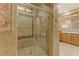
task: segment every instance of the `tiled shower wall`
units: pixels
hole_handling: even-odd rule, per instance
[[[18,48],[26,48],[34,45],[35,44],[34,41],[35,41],[33,37],[26,37],[28,36],[32,36],[32,21],[33,19],[31,17],[23,16],[18,15],[17,18],[17,37],[22,37],[23,36],[27,38],[16,39],[18,40]]]

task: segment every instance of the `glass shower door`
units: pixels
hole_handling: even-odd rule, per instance
[[[40,47],[40,49],[38,49],[39,53],[38,56],[39,54],[44,55],[48,55],[48,16],[47,14],[46,16],[47,12],[42,10],[39,11],[42,11],[41,14],[42,14],[43,11],[44,14],[44,16],[39,16],[39,14],[36,20],[38,22],[36,23],[37,27],[36,26],[37,30],[36,28],[37,32],[37,40],[36,38],[38,47]]]

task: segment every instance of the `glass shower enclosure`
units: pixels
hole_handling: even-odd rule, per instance
[[[17,55],[22,56],[44,56],[48,55],[48,26],[50,22],[49,17],[49,13],[47,11],[37,8],[39,9],[32,7],[34,6],[29,5],[31,6],[27,6],[26,4],[17,4],[17,15],[16,20],[17,34]]]

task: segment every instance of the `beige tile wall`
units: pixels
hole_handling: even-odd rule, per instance
[[[16,26],[15,21],[15,13],[16,7],[15,9],[15,5],[14,3],[14,7],[12,3],[12,18],[11,23],[12,27],[11,25],[11,31],[7,32],[0,32],[0,56],[3,55],[7,56],[8,54],[8,56],[10,55],[14,56],[12,55],[16,55],[16,35],[15,26],[16,28],[15,24]],[[14,10],[14,11],[13,12],[13,10]]]
[[[15,32],[3,32],[1,33],[0,34],[0,55],[16,55],[16,39],[15,41],[16,37],[15,39],[16,35],[15,37]]]

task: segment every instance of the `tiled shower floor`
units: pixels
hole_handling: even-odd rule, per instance
[[[18,49],[17,53],[18,51],[18,54],[16,55],[23,56],[46,56],[46,52],[38,46],[33,46],[26,48]]]
[[[79,46],[76,46],[74,45],[61,42],[60,43],[59,47],[60,46],[59,48],[60,56],[79,56]]]

